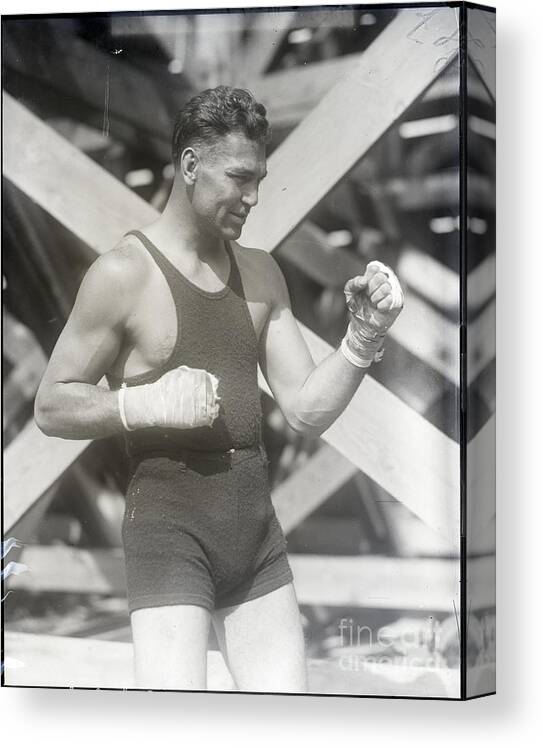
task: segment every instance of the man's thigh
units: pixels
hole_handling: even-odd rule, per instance
[[[131,615],[131,621],[133,640],[136,686],[142,688],[173,689],[206,689],[208,637],[211,617],[209,611],[202,607],[194,605],[167,605],[157,607],[136,609]]]
[[[304,640],[301,619],[293,585],[287,584],[263,596],[232,607],[217,610],[213,615],[213,622],[223,654],[238,689],[248,691],[303,692],[307,690]]]

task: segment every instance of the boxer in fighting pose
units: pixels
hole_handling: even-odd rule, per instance
[[[128,232],[118,245],[95,261],[84,278],[72,312],[54,350],[36,398],[35,417],[44,434],[85,440],[123,433],[131,463],[123,527],[129,605],[135,654],[136,685],[147,688],[198,689],[206,688],[206,653],[211,622],[237,688],[247,691],[305,692],[306,678],[303,636],[284,537],[271,504],[265,452],[262,443],[257,367],[258,363],[288,423],[298,431],[318,436],[332,424],[348,404],[371,364],[382,357],[384,336],[403,306],[403,294],[393,271],[378,262],[369,263],[364,274],[348,281],[344,290],[351,320],[341,346],[316,367],[292,313],[285,281],[274,259],[263,250],[243,248],[236,243],[250,210],[257,204],[259,183],[266,175],[265,146],[270,134],[264,108],[245,91],[220,86],[195,96],[178,114],[173,137],[174,182],[167,205],[158,219],[144,228]],[[97,384],[105,374],[109,388]]]

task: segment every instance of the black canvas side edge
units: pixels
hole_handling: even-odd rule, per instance
[[[468,9],[472,9],[479,10],[486,12],[490,12],[496,14],[496,9],[495,7],[482,4],[468,1],[467,1],[462,4]]]
[[[467,697],[467,539],[466,531],[467,519],[467,427],[468,423],[467,358],[467,68],[468,64],[467,53],[467,9],[464,3],[459,12],[459,66],[460,70],[459,91],[459,154],[460,160],[459,209],[460,219],[459,244],[460,262],[459,287],[460,323],[459,329],[460,341],[459,377],[460,383],[459,433],[460,437],[460,698],[465,701]]]
[[[462,0],[422,0],[418,2],[414,0],[410,2],[357,3],[341,5],[330,3],[323,5],[315,5],[253,6],[227,8],[223,7],[207,8],[156,9],[136,11],[132,10],[125,10],[73,12],[25,13],[1,14],[1,18],[10,20],[39,19],[57,19],[77,17],[110,17],[117,16],[136,17],[152,15],[179,15],[202,14],[257,13],[284,12],[303,10],[311,11],[340,9],[351,10],[363,9],[372,10],[383,9],[387,10],[411,8],[436,8],[443,7],[458,8],[465,4]],[[471,7],[495,12],[495,8],[474,3],[467,3]]]

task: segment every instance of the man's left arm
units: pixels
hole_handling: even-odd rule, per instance
[[[260,364],[264,375],[289,425],[299,432],[318,435],[328,429],[346,407],[361,383],[373,360],[379,360],[386,331],[401,310],[404,295],[398,296],[399,283],[391,270],[380,263],[370,263],[364,275],[350,280],[346,285],[346,297],[350,315],[349,329],[340,347],[316,366],[292,312],[285,280],[275,261],[270,257],[267,279],[273,296],[273,305],[260,339]]]

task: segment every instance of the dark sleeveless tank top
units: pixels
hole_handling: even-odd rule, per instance
[[[148,428],[125,433],[127,450],[130,456],[140,456],[155,452],[173,452],[177,449],[200,451],[226,451],[254,446],[261,443],[261,409],[257,375],[258,355],[258,343],[245,297],[240,273],[229,243],[224,242],[230,261],[230,274],[224,289],[217,292],[208,292],[196,286],[175,267],[141,231],[131,231],[127,233],[139,238],[166,278],[175,304],[177,319],[177,339],[168,361],[159,367],[124,380],[127,387],[155,382],[166,372],[183,365],[193,368],[205,369],[219,378],[218,394],[221,398],[219,415],[211,427],[183,429]],[[118,389],[124,382],[117,377],[108,374],[108,381],[111,389]]]

